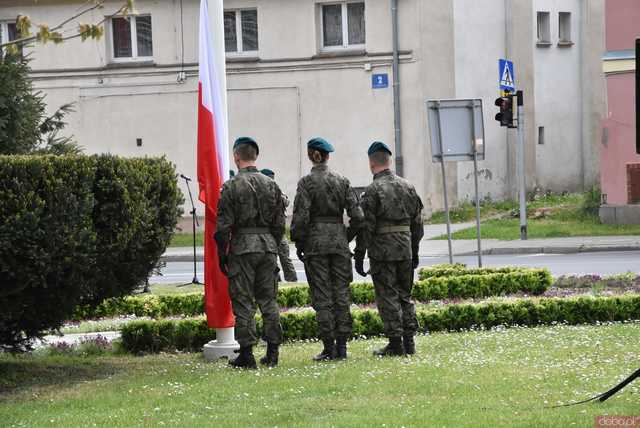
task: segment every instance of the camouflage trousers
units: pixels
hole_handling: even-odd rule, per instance
[[[241,255],[231,255],[229,259],[229,292],[236,321],[235,328],[236,339],[241,346],[251,346],[257,343],[257,337],[255,320],[256,306],[261,310],[264,327],[264,335],[268,343],[279,344],[284,340],[280,321],[279,310],[276,299],[277,293],[277,271],[276,254],[266,253],[250,253]]]
[[[339,337],[349,337],[352,332],[352,318],[350,312],[350,284],[353,278],[351,260],[350,256],[341,254],[327,254],[325,255],[314,255],[305,257],[305,269],[310,288],[312,305],[316,313],[320,340],[330,340]]]
[[[370,272],[374,283],[377,307],[383,321],[385,334],[389,337],[398,337],[406,335],[414,335],[418,328],[418,324],[414,305],[411,300],[411,294],[414,271],[412,265],[412,261],[409,259],[400,261],[382,261],[370,260],[371,268]]]
[[[291,260],[290,255],[289,244],[286,238],[283,238],[278,246],[278,255],[284,276],[285,281],[289,282],[293,282],[297,281],[297,274],[294,266]]]

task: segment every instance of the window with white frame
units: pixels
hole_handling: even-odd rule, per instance
[[[16,24],[15,22],[5,21],[0,21],[0,45],[4,43],[12,41],[18,39],[19,36]]]
[[[324,3],[320,5],[320,12],[322,47],[323,50],[331,50],[351,48],[364,48],[365,42],[365,3],[361,1],[352,1],[348,2]]]
[[[571,12],[559,12],[559,43],[564,44],[572,44],[571,31]]]
[[[550,34],[550,12],[539,11],[537,14],[537,43],[539,44],[546,45],[550,44],[551,37]]]
[[[258,41],[258,30],[257,9],[247,9],[245,10],[228,10],[224,11],[225,52],[232,55],[237,54],[257,54],[259,46]]]
[[[110,28],[111,54],[113,61],[150,60],[153,58],[152,25],[151,16],[147,15],[141,15],[139,16],[117,17],[111,18]]]

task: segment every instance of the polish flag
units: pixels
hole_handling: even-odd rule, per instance
[[[206,205],[205,212],[204,245],[205,249],[205,310],[209,327],[218,329],[233,327],[235,323],[228,291],[228,280],[219,269],[217,248],[213,236],[216,229],[217,207],[222,185],[229,177],[229,155],[227,121],[225,59],[223,21],[223,0],[211,0],[214,10],[210,12],[208,8],[208,0],[201,0],[199,26],[199,89],[197,155],[197,173],[199,185],[199,199]]]

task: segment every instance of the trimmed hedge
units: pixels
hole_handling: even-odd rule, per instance
[[[493,268],[469,268],[464,264],[456,263],[454,264],[443,264],[435,265],[425,268],[420,269],[418,274],[419,280],[424,280],[439,277],[447,277],[467,275],[485,275],[499,273],[509,273],[530,270],[526,268],[512,266]]]
[[[148,277],[169,242],[181,211],[182,196],[178,188],[174,166],[164,158],[127,159],[109,155],[90,156],[0,156],[0,309],[0,348],[19,350],[45,330],[58,328],[64,320],[72,316],[75,307],[80,304],[97,304],[109,298],[128,294]]]
[[[417,315],[421,332],[458,331],[476,328],[490,328],[498,326],[532,326],[564,323],[572,325],[619,321],[640,320],[640,295],[629,295],[621,297],[612,297],[565,299],[557,298],[498,303],[476,304],[456,304],[448,305],[436,310],[418,310]],[[170,351],[199,351],[206,342],[215,339],[215,331],[208,328],[205,320],[184,320],[182,321],[136,321],[126,324],[121,331],[123,348],[132,353]],[[281,320],[285,339],[290,341],[317,338],[317,325],[313,311],[297,311],[281,314]],[[357,310],[352,312],[354,336],[375,336],[383,333],[383,325],[378,313],[373,310]],[[262,320],[256,316],[258,332],[262,334]]]
[[[433,276],[415,283],[412,295],[415,300],[423,302],[451,298],[480,298],[521,292],[537,295],[544,293],[552,283],[552,277],[546,269],[505,268],[503,272],[467,275]],[[204,313],[203,298],[201,293],[161,296],[129,296],[124,298],[107,300],[97,306],[83,306],[76,309],[73,319],[77,320],[125,315],[158,317],[173,316],[196,316]],[[279,306],[284,308],[305,307],[311,304],[308,285],[280,288],[277,297]],[[352,302],[359,305],[375,303],[374,289],[372,283],[351,283]]]

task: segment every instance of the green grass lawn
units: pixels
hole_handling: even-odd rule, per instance
[[[596,216],[587,215],[583,212],[582,207],[585,201],[585,195],[579,194],[571,194],[563,196],[555,195],[545,196],[528,203],[527,207],[528,219],[528,238],[553,238],[560,237],[640,235],[640,225],[609,225],[601,224]],[[494,218],[487,218],[482,221],[481,232],[482,237],[486,239],[515,240],[520,239],[520,230],[517,206],[507,211],[503,208],[509,208],[509,203],[505,202],[501,205],[491,204],[482,208],[489,212],[493,212]],[[474,227],[453,233],[453,239],[475,239],[477,233]],[[540,209],[549,209],[542,218],[534,218],[535,211]],[[465,217],[465,221],[473,220],[476,214],[472,213],[470,218]],[[447,239],[446,235],[442,235],[433,239]],[[495,218],[500,213],[504,218]]]
[[[541,238],[571,237],[582,236],[605,236],[640,235],[640,225],[609,225],[601,224],[594,218],[568,220],[551,218],[538,220],[528,219],[528,239]],[[482,223],[481,228],[481,237],[487,239],[515,240],[520,239],[519,219],[503,219],[501,220],[489,220]],[[476,232],[475,227],[452,233],[453,239],[476,239]],[[447,239],[445,234],[434,239]]]
[[[175,233],[172,238],[168,246],[171,247],[189,247],[193,246],[193,233]],[[204,246],[203,236],[203,232],[196,232],[196,246]]]
[[[595,415],[640,415],[640,385],[636,382],[606,402],[554,409],[544,407],[590,397],[609,388],[640,366],[636,345],[640,340],[640,323],[628,323],[602,326],[532,328],[431,335],[418,338],[418,355],[409,358],[375,359],[370,351],[383,343],[383,339],[354,341],[350,346],[351,357],[347,362],[313,363],[309,358],[320,349],[319,343],[300,343],[283,346],[279,368],[253,371],[233,371],[223,362],[205,363],[199,354],[165,354],[142,357],[115,355],[98,357],[20,356],[0,355],[0,418],[3,426],[125,427],[140,426],[238,427],[249,426],[356,426],[541,427],[594,426]]]

